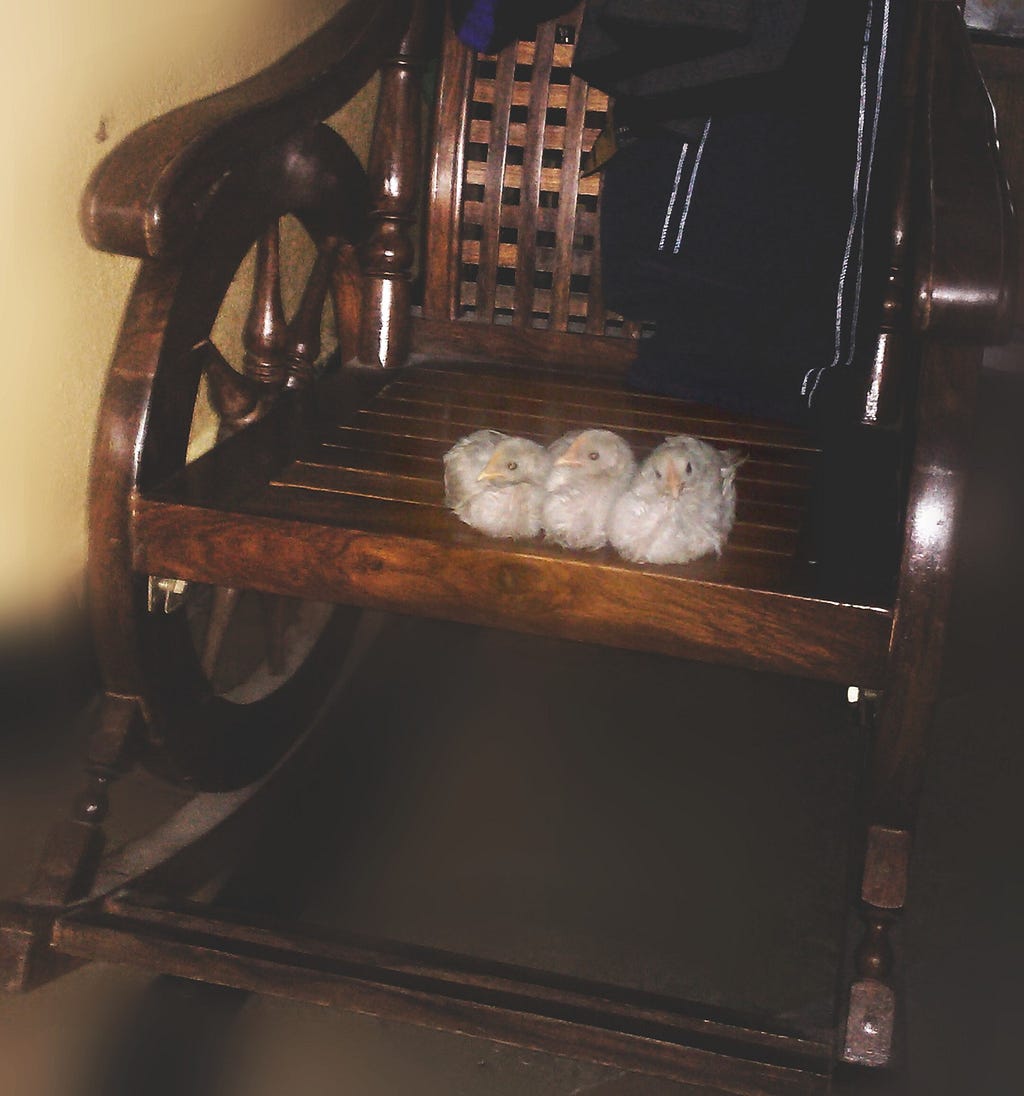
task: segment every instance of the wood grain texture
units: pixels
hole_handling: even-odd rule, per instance
[[[446,3],[437,91],[432,121],[434,140],[430,153],[429,203],[426,222],[424,263],[425,277],[423,313],[436,321],[456,319],[455,305],[460,264],[459,245],[462,218],[466,136],[469,118],[465,105],[472,78],[474,53],[458,40],[451,27],[450,14]]]
[[[511,252],[508,256],[502,255],[499,247],[498,264],[515,271],[514,322],[519,326],[530,326],[533,311],[534,285],[538,254],[536,215],[541,205],[541,179],[545,164],[545,151],[552,146],[546,139],[546,111],[539,106],[546,102],[552,71],[555,40],[555,25],[548,21],[537,28],[536,42],[529,43],[530,50],[517,49],[515,55],[518,63],[531,65],[531,101],[533,105],[518,143],[522,150],[522,177],[519,183],[521,190],[516,244],[507,245]],[[463,262],[472,263],[472,241],[466,239],[463,244]],[[486,257],[480,255],[477,261],[482,264]],[[506,132],[506,142],[512,136]],[[509,185],[516,185],[510,178]]]
[[[1012,305],[1014,229],[986,101],[953,3],[923,3],[919,59],[905,86],[905,150],[873,420],[906,426],[906,525],[893,598],[853,599],[805,555],[805,536],[815,521],[818,448],[802,431],[676,400],[627,392],[621,382],[645,330],[606,312],[600,299],[599,178],[578,178],[578,158],[603,124],[608,100],[569,75],[573,46],[549,26],[495,58],[476,57],[445,30],[430,182],[423,315],[409,317],[410,226],[418,190],[414,61],[428,4],[353,0],[320,34],[252,81],[151,123],[104,160],[85,198],[86,233],[95,245],[145,256],[105,394],[92,470],[90,589],[107,691],[143,714],[147,764],[179,781],[228,788],[265,773],[310,718],[330,679],[335,645],[321,645],[290,684],[246,711],[212,697],[179,618],[147,615],[143,597],[147,575],[171,575],[223,587],[387,609],[885,689],[871,769],[868,824],[899,839],[873,843],[863,884],[865,924],[844,1049],[654,1001],[398,947],[333,942],[207,914],[109,906],[60,919],[60,949],[358,1009],[742,1093],[824,1092],[832,1051],[874,1066],[889,1062],[897,1006],[890,983],[890,925],[901,901],[907,853],[939,676],[981,343],[1003,334]],[[626,564],[609,550],[575,554],[539,541],[493,541],[462,524],[441,504],[441,456],[459,436],[485,426],[546,440],[583,425],[617,429],[643,456],[668,435],[687,432],[743,451],[736,530],[722,556],[672,568]],[[367,183],[349,154],[308,123],[336,106],[386,61],[388,71],[375,144],[363,333],[395,340],[373,363],[416,362],[410,370],[346,370],[269,401],[228,375],[208,333],[241,256],[280,214],[294,211],[318,243],[338,238],[348,286],[359,280],[354,247],[366,238]],[[239,429],[195,463],[185,466],[189,422],[201,373],[213,369],[215,397],[235,410]],[[19,911],[0,935],[16,980],[49,930]],[[901,417],[886,412],[892,363],[900,360],[916,408]],[[94,853],[89,820],[78,819],[60,864],[86,863]],[[108,768],[96,767],[82,810],[101,814]],[[264,292],[256,320],[278,309]],[[560,21],[577,27],[580,9]]]
[[[224,585],[234,567],[247,574],[246,583],[271,592],[408,611],[686,656],[701,656],[848,682],[878,681],[889,641],[890,605],[847,605],[839,592],[822,598],[814,569],[799,557],[818,449],[793,427],[736,417],[686,401],[626,393],[612,381],[581,382],[569,375],[438,362],[410,368],[372,386],[354,401],[325,386],[317,426],[307,441],[277,467],[255,477],[244,440],[207,455],[137,501],[135,529],[136,567]],[[693,433],[723,447],[738,446],[748,457],[738,480],[737,524],[723,555],[680,567],[643,567],[625,563],[611,552],[571,553],[537,540],[514,544],[490,540],[459,522],[443,505],[441,456],[460,436],[486,426],[551,442],[564,431],[590,425],[616,429],[644,456],[670,434]],[[350,387],[350,377],[342,375],[336,388]]]
[[[227,287],[246,252],[283,213],[293,212],[316,240],[352,238],[365,218],[366,200],[363,170],[340,136],[320,125],[261,152],[243,170],[225,179],[208,208],[205,229],[188,247],[142,264],[125,316],[103,398],[91,472],[89,590],[97,653],[107,693],[137,700],[144,714],[145,763],[171,779],[213,789],[251,780],[271,765],[300,727],[282,716],[285,707],[313,708],[327,647],[311,660],[309,675],[299,674],[271,703],[239,707],[214,697],[182,618],[148,612],[145,576],[132,571],[131,515],[136,494],[184,466],[194,405],[203,368],[218,359],[208,337]],[[287,450],[303,420],[301,393],[287,391],[281,416],[256,401],[251,417],[264,417],[255,435],[276,441],[261,452],[249,452],[246,475],[266,478],[277,449]],[[283,356],[289,347],[272,315],[271,336]],[[258,328],[266,317],[264,294],[259,294]],[[226,446],[245,450],[244,430]],[[244,419],[246,399],[236,400],[228,400]]]
[[[301,499],[263,495],[248,503],[258,513],[235,512],[229,516],[197,506],[142,500],[137,511],[138,568],[182,575],[220,585],[236,570],[249,570],[255,588],[294,596],[332,600],[589,641],[691,657],[702,657],[829,680],[880,683],[892,620],[886,610],[842,605],[771,591],[716,584],[713,576],[650,574],[603,556],[593,560],[555,556],[547,550],[519,551],[483,543],[453,526],[451,544],[406,534],[410,519],[384,505],[324,504],[319,496],[300,491]],[[759,567],[754,563],[736,574],[755,582]],[[769,585],[771,568],[764,569],[762,586]]]

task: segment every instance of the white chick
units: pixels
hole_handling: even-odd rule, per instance
[[[553,461],[547,481],[541,520],[546,538],[566,547],[576,549],[597,549],[607,543],[607,519],[616,500],[628,486],[637,465],[627,442],[609,430],[590,429],[563,436],[548,449]]]
[[[493,537],[520,539],[537,535],[540,531],[541,513],[545,482],[551,462],[546,449],[540,444],[522,437],[504,437],[494,448],[489,460],[477,475],[477,489],[453,508],[460,519],[475,528]]]
[[[662,564],[688,562],[712,552],[720,555],[734,522],[736,501],[735,474],[744,457],[736,450],[721,451],[694,437],[682,435],[668,438],[644,461],[629,488],[616,502],[609,521],[609,541],[626,560]]]
[[[498,444],[508,436],[495,430],[486,429],[477,431],[460,439],[443,456],[445,501],[450,508],[456,510],[483,487],[478,477],[490,460]]]

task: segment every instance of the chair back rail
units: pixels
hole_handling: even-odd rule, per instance
[[[539,25],[534,38],[514,42],[495,56],[476,54],[456,38],[450,18],[446,17],[441,58],[427,224],[423,324],[417,326],[416,349],[427,352],[449,336],[451,323],[467,329],[454,336],[467,357],[536,362],[539,357],[566,365],[585,363],[620,371],[633,357],[639,326],[605,309],[601,291],[599,234],[601,175],[580,176],[580,161],[606,123],[609,97],[570,72],[583,4],[556,19]]]
[[[642,326],[606,310],[602,299],[600,236],[601,174],[580,177],[579,162],[607,121],[609,97],[570,72],[583,4],[538,27],[534,39],[515,42],[493,57],[475,53],[458,39],[449,16],[445,20],[435,115],[425,240],[423,316],[413,320],[413,351],[426,355],[457,353],[460,357],[621,374],[635,356]],[[904,140],[892,226],[892,249],[884,311],[865,397],[864,422],[885,423],[898,418],[902,332],[908,323],[906,303],[912,131],[917,93],[916,32],[897,109]]]

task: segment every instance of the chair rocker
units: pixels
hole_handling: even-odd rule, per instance
[[[803,430],[628,390],[621,381],[642,332],[602,305],[598,223],[601,179],[578,170],[608,111],[607,96],[569,74],[579,8],[492,57],[474,56],[445,25],[424,171],[420,79],[435,6],[409,0],[353,0],[316,34],[262,73],[226,91],[168,113],[131,134],[97,169],[83,201],[83,228],[94,247],[141,258],[104,394],[92,464],[89,597],[105,691],[80,800],[50,839],[32,891],[0,910],[0,968],[9,989],[28,989],[85,960],[104,959],[330,1004],[742,1093],[827,1092],[835,1064],[890,1065],[898,1010],[890,934],[905,904],[909,855],[929,722],[938,682],[975,389],[983,348],[1008,334],[1015,269],[1012,215],[989,104],[955,3],[919,3],[905,65],[891,267],[863,429],[892,436],[903,493],[901,544],[868,597],[845,588],[814,545],[820,449]],[[330,699],[353,639],[353,615],[334,605],[418,615],[727,664],[858,687],[876,712],[861,845],[859,948],[831,1032],[817,1039],[631,991],[394,944],[374,945],[253,921],[187,900],[259,819],[266,818],[316,756],[316,716]],[[736,527],[723,555],[682,566],[634,565],[614,555],[492,540],[459,523],[443,504],[440,456],[458,437],[483,426],[549,440],[584,424],[618,430],[642,457],[670,433],[689,433],[744,450]],[[107,853],[103,825],[110,781],[138,763],[196,795],[156,834]],[[270,672],[244,692],[216,688],[216,663],[230,654],[233,616],[247,598],[267,617]],[[379,70],[382,86],[368,171],[325,121]],[[251,307],[235,325],[245,350],[236,364],[221,334],[239,268],[252,276]],[[197,405],[208,397],[217,414],[216,444],[192,460]],[[320,369],[324,302],[336,321],[336,368]],[[286,320],[281,287],[305,264],[304,288]],[[422,294],[414,303],[415,225],[423,225]]]

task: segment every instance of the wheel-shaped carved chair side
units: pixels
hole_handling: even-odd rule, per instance
[[[329,682],[337,651],[331,648],[332,628],[304,656],[280,648],[285,621],[280,598],[268,604],[269,680],[281,682],[247,703],[219,696],[210,681],[239,595],[231,588],[217,588],[211,597],[204,638],[196,644],[188,611],[159,611],[155,596],[170,610],[176,595],[172,585],[137,574],[131,554],[131,500],[184,466],[202,377],[219,420],[218,442],[223,445],[247,426],[271,415],[283,447],[290,431],[300,430],[305,406],[315,395],[322,311],[328,297],[350,347],[353,337],[347,314],[353,246],[364,231],[367,204],[364,172],[347,146],[328,127],[318,126],[260,156],[226,181],[215,196],[191,246],[180,255],[145,262],[131,297],[104,398],[93,468],[89,593],[97,621],[97,646],[108,692],[140,699],[146,743],[143,760],[161,774],[202,789],[239,787],[264,774],[302,727]],[[211,338],[214,323],[242,260],[256,246],[251,309],[239,338],[245,348],[242,372],[233,368]],[[290,213],[302,224],[318,248],[302,296],[290,323],[281,303],[278,221]]]
[[[91,189],[87,231],[98,245],[147,256],[131,301],[105,399],[93,469],[91,592],[108,695],[90,758],[90,783],[71,821],[56,833],[32,896],[2,910],[0,952],[9,985],[31,985],[62,959],[125,958],[163,970],[347,1007],[744,1093],[825,1092],[835,1059],[875,1066],[890,1062],[896,1010],[888,935],[904,904],[910,841],[931,707],[936,693],[973,396],[983,345],[1005,334],[1012,311],[1012,217],[985,95],[954,3],[922,3],[910,41],[889,288],[865,419],[904,427],[906,527],[883,594],[870,602],[819,589],[807,550],[816,448],[799,432],[623,390],[620,377],[638,333],[602,308],[596,224],[599,183],[578,181],[579,158],[604,101],[568,73],[577,9],[482,66],[445,28],[429,165],[422,310],[410,309],[414,229],[421,191],[418,72],[432,4],[354,0],[318,36],[253,81],[158,121],[127,142],[131,165],[164,148],[134,186],[110,168]],[[240,705],[210,685],[219,647],[239,596],[263,597],[272,622],[283,597],[395,610],[731,663],[882,690],[866,815],[865,865],[858,898],[865,926],[852,987],[829,1038],[805,1038],[782,1026],[604,986],[406,946],[324,937],[183,905],[93,895],[108,781],[138,753],[153,770],[198,788],[234,789],[277,769],[328,690],[352,618],[332,618],[310,650],[294,651],[279,685]],[[643,452],[667,433],[693,432],[749,449],[736,532],[722,559],[662,570],[530,544],[498,544],[460,526],[441,505],[440,454],[463,432],[486,425],[546,439],[589,421],[618,428]],[[368,182],[339,137],[317,124],[380,67],[383,79]],[[279,316],[275,225],[285,213],[296,216],[317,246],[306,294],[289,324]],[[255,243],[258,257],[242,370],[233,370],[209,336],[235,270]],[[222,425],[214,451],[185,463],[194,407],[204,374]],[[319,380],[312,377],[323,296],[334,301],[346,367]],[[161,612],[180,578],[206,587],[204,637],[194,640],[187,611]],[[520,202],[513,210],[502,200],[508,170]],[[551,278],[536,295],[535,269]]]

